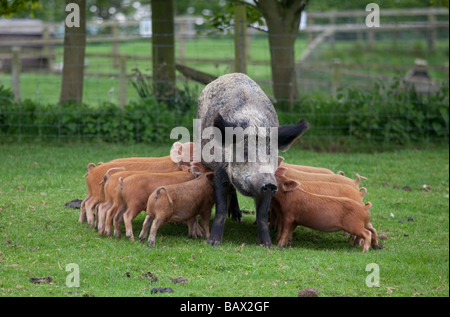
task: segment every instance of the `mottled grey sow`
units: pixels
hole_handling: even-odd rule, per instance
[[[292,143],[298,137],[308,129],[308,125],[303,119],[294,125],[280,126],[276,112],[270,100],[256,83],[245,74],[233,73],[219,77],[205,87],[199,99],[197,117],[201,123],[201,128],[214,127],[218,128],[222,134],[222,140],[214,140],[224,144],[226,128],[253,128],[246,130],[256,134],[259,128],[278,128],[278,147],[270,152],[270,140],[266,140],[266,153],[270,153],[270,163],[278,162],[278,150],[286,150]],[[241,217],[236,194],[236,189],[244,195],[253,197],[256,203],[258,234],[258,243],[267,246],[271,246],[267,223],[267,215],[271,199],[277,189],[273,168],[268,172],[261,172],[261,167],[270,164],[259,160],[259,150],[256,162],[245,160],[244,162],[226,161],[223,153],[221,161],[206,162],[202,156],[202,163],[215,172],[214,184],[216,207],[216,212],[208,243],[212,245],[217,245],[221,243],[227,211],[232,214],[233,219],[237,220]],[[210,142],[210,139],[202,139],[201,149]],[[244,153],[249,154],[246,144]]]

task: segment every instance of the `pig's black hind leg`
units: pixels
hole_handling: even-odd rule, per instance
[[[229,196],[230,199],[228,203],[228,216],[231,216],[232,220],[240,222],[242,221],[242,213],[239,207],[238,199],[237,198],[237,193],[236,191],[233,187]]]
[[[230,182],[226,173],[225,169],[221,168],[217,168],[215,172],[214,179],[214,186],[215,208],[215,215],[209,238],[208,239],[208,244],[215,246],[219,245],[222,241],[223,234],[227,213],[227,207],[231,192],[232,186]]]

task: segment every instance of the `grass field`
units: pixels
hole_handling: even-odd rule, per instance
[[[317,288],[319,296],[449,296],[449,148],[436,148],[420,150],[401,150],[372,154],[359,153],[347,154],[318,153],[293,147],[284,154],[287,162],[326,167],[335,171],[343,170],[348,177],[358,173],[369,178],[361,184],[369,189],[365,201],[372,201],[372,224],[385,239],[379,241],[385,249],[361,253],[361,248],[351,248],[341,233],[322,233],[298,227],[295,232],[292,246],[287,248],[264,248],[256,245],[255,214],[245,214],[241,224],[227,219],[222,245],[214,248],[206,244],[204,239],[187,239],[187,227],[183,224],[168,224],[157,233],[156,249],[149,249],[147,245],[122,239],[101,237],[85,224],[78,224],[79,210],[65,208],[64,203],[76,198],[84,198],[86,190],[83,176],[88,163],[130,156],[160,156],[168,154],[169,146],[94,144],[69,144],[62,146],[24,144],[20,145],[0,145],[0,296],[65,296],[70,297],[93,296],[238,296],[296,297],[299,290],[309,287]],[[65,283],[71,272],[65,270],[71,262],[79,266],[80,287],[70,287]],[[373,262],[379,266],[379,287],[367,287],[366,280],[371,272],[365,268]],[[139,234],[144,217],[143,213],[133,221],[135,237]],[[153,287],[171,287],[174,293],[150,294]],[[254,209],[251,199],[239,197],[241,208]],[[52,277],[51,283],[34,284],[30,278]],[[185,284],[174,284],[170,278],[187,278]],[[147,272],[151,272],[159,279],[152,284]]]

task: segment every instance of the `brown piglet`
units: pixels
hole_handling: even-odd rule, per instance
[[[141,211],[145,210],[149,196],[159,187],[162,186],[186,182],[194,178],[193,173],[186,171],[179,171],[168,173],[139,173],[118,179],[120,190],[116,190],[116,196],[113,200],[113,207],[108,210],[105,223],[105,233],[108,237],[111,233],[112,222],[114,219],[114,235],[119,238],[122,220],[124,221],[126,230],[126,236],[133,242],[134,238],[132,227],[132,221]]]
[[[291,169],[299,170],[299,171],[311,173],[326,174],[335,174],[334,172],[329,169],[320,167],[309,166],[303,165],[291,164],[284,162],[284,158],[279,156],[278,159],[278,165],[284,167]]]
[[[81,223],[87,220],[89,226],[94,226],[95,222],[95,209],[98,204],[103,202],[102,197],[102,184],[105,173],[110,169],[120,167],[130,170],[140,171],[161,172],[170,172],[184,170],[189,168],[191,162],[185,162],[182,160],[187,158],[185,152],[192,153],[187,156],[191,160],[193,151],[193,143],[190,142],[182,144],[176,141],[173,145],[178,144],[177,151],[175,154],[173,148],[170,152],[170,155],[162,157],[143,157],[121,158],[105,163],[93,167],[90,163],[88,166],[88,171],[86,181],[87,191],[87,195],[83,202],[80,211],[79,222]],[[178,160],[174,162],[175,156]]]
[[[378,243],[377,233],[370,222],[370,216],[369,209],[373,206],[370,202],[363,204],[354,200],[344,197],[336,197],[314,194],[301,189],[297,181],[289,179],[284,176],[277,175],[278,169],[276,175],[278,186],[278,190],[273,199],[272,210],[277,214],[278,236],[278,246],[285,246],[291,243],[294,230],[299,225],[323,232],[333,232],[343,230],[355,236],[364,240],[363,253],[367,251],[370,246],[376,247]]]
[[[346,184],[352,186],[358,190],[359,190],[359,184],[361,179],[368,179],[356,173],[356,179],[354,180],[340,174],[330,174],[314,173],[304,172],[296,169],[288,168],[286,172],[285,176],[289,178],[300,182],[307,181],[317,181],[337,183],[342,184]]]
[[[195,179],[188,182],[160,187],[149,197],[147,205],[147,214],[139,237],[142,243],[150,230],[148,241],[150,249],[154,247],[157,232],[159,228],[168,222],[181,222],[190,219],[196,219],[197,215],[200,215],[204,231],[207,238],[209,237],[209,224],[212,208],[215,202],[214,197],[213,183],[214,173],[208,172]]]
[[[367,190],[365,187],[361,187],[359,190],[353,186],[346,183],[342,183],[321,181],[301,181],[299,187],[304,190],[315,194],[331,196],[336,197],[346,197],[354,200],[358,202],[363,203],[363,198],[367,194]],[[276,171],[276,176],[285,176],[289,169],[281,165]]]

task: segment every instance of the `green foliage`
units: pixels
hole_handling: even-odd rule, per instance
[[[4,17],[9,18],[15,15],[19,14],[27,13],[25,14],[31,17],[34,17],[34,12],[37,10],[42,9],[42,6],[40,5],[38,0],[2,0],[0,3],[0,17]]]
[[[131,79],[131,84],[135,89],[139,97],[143,100],[153,99],[154,100],[159,100],[170,110],[178,111],[184,114],[190,111],[192,105],[196,103],[197,97],[192,90],[186,83],[182,89],[175,86],[172,86],[168,84],[159,84],[156,92],[154,87],[148,80],[149,77],[144,75],[136,68],[133,69],[135,79]],[[164,77],[158,77],[159,80]],[[162,82],[164,82],[163,78]]]
[[[206,21],[205,26],[209,29],[217,30],[221,32],[227,32],[229,35],[234,26],[234,13],[236,5],[242,5],[242,3],[232,2],[228,2],[224,8],[220,11],[208,12],[208,14],[202,14]],[[249,24],[259,27],[265,26],[265,20],[264,20],[261,12],[252,5],[246,5],[246,19]]]
[[[296,105],[294,112],[299,113],[309,121],[312,127],[308,132],[308,137],[324,138],[328,136],[333,139],[337,139],[341,137],[350,138],[358,143],[402,145],[410,145],[420,141],[448,140],[449,134],[449,90],[445,85],[435,94],[428,96],[423,96],[416,94],[415,90],[407,88],[402,81],[398,80],[388,87],[382,83],[378,83],[371,89],[366,89],[355,87],[350,87],[339,91],[337,98],[329,98],[325,99],[318,96],[305,96],[301,104]],[[293,123],[292,120],[298,119],[298,115],[278,112],[280,123]]]
[[[168,139],[171,129],[176,126],[183,126],[192,129],[192,120],[195,115],[189,112],[182,113],[177,110],[167,108],[164,104],[157,103],[154,99],[147,99],[137,102],[131,102],[124,110],[112,103],[106,102],[95,108],[85,104],[67,103],[61,106],[51,104],[43,105],[29,100],[25,100],[19,103],[2,103],[0,107],[0,134],[3,140],[16,140],[24,136],[33,138],[48,139],[55,138],[73,140],[81,139],[108,142],[140,143],[161,142]]]
[[[449,135],[449,96],[448,87],[444,86],[436,94],[428,96],[417,95],[414,90],[406,88],[400,80],[391,85],[379,83],[370,89],[352,87],[340,90],[337,98],[309,95],[305,95],[301,103],[295,105],[294,112],[278,112],[280,124],[291,124],[303,116],[312,126],[303,139],[315,148],[319,144],[332,144],[344,139],[359,145],[364,144],[368,148],[376,149],[381,145],[412,145],[423,142],[430,143],[448,141]],[[177,91],[177,98],[167,103],[158,103],[151,93],[145,80],[135,80],[134,85],[142,99],[130,103],[123,110],[111,102],[105,102],[96,107],[85,104],[80,105],[69,103],[62,106],[50,104],[45,105],[29,100],[25,100],[18,103],[13,102],[13,93],[0,85],[0,137],[5,140],[20,140],[23,136],[45,139],[51,138],[81,140],[97,140],[105,142],[144,143],[167,141],[172,129],[177,126],[183,126],[192,131],[192,121],[195,117],[197,98],[187,86]]]

